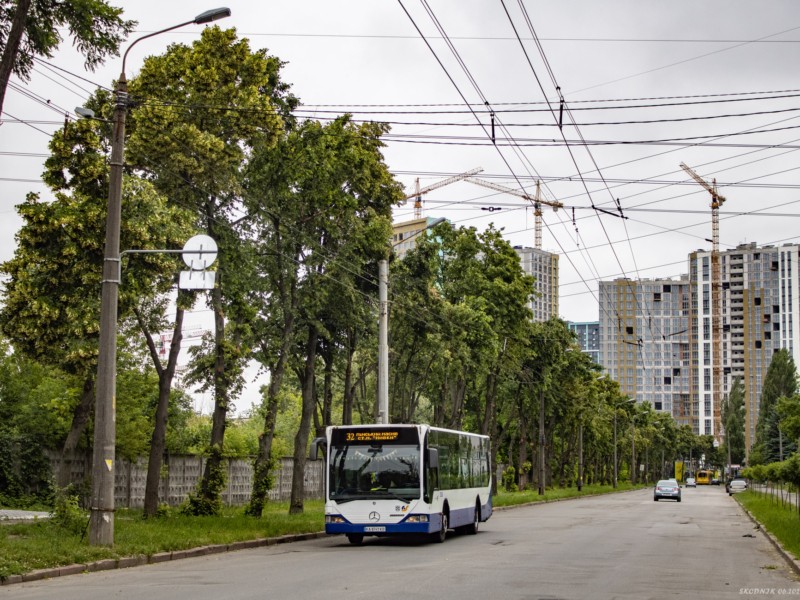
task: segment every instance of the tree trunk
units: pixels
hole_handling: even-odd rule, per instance
[[[263,517],[263,510],[271,484],[272,458],[271,452],[279,406],[277,393],[273,395],[270,388],[267,399],[267,408],[263,432],[259,436],[259,450],[254,465],[253,483],[250,502],[245,510],[247,515],[259,518]]]
[[[253,483],[250,502],[245,512],[250,516],[261,518],[268,491],[271,486],[270,475],[272,467],[272,457],[271,452],[279,406],[278,397],[286,369],[294,328],[294,318],[293,314],[284,321],[283,337],[277,361],[270,370],[270,382],[267,395],[267,409],[263,429],[259,437],[259,450],[254,463]]]
[[[315,409],[314,392],[315,368],[318,334],[316,326],[310,325],[306,345],[306,359],[302,385],[302,412],[300,425],[295,437],[293,475],[289,514],[299,514],[303,512],[304,503],[306,454],[313,413]]]
[[[229,401],[229,388],[226,377],[225,335],[225,323],[222,304],[222,295],[219,287],[215,287],[212,291],[212,307],[214,312],[215,330],[214,394],[215,406],[212,418],[210,449],[203,476],[199,489],[199,498],[208,506],[214,506],[218,504],[222,486],[221,473],[223,457],[223,447]]]
[[[259,449],[254,464],[253,482],[250,501],[245,514],[259,518],[263,515],[263,510],[271,484],[272,457],[271,453],[279,407],[278,399],[294,339],[296,313],[298,300],[294,277],[287,282],[283,251],[283,239],[280,235],[276,241],[278,249],[279,263],[278,288],[283,309],[283,323],[279,350],[276,361],[270,365],[270,382],[267,395],[267,408],[263,429],[259,437]],[[280,232],[280,221],[273,218],[273,226],[276,232]],[[263,356],[270,356],[265,347]],[[296,257],[299,251],[295,249],[294,253]]]
[[[348,332],[347,341],[347,359],[345,369],[343,391],[342,425],[348,425],[353,423],[353,409],[355,390],[352,382],[353,370],[353,360],[355,352],[357,339],[356,331],[352,330]]]
[[[29,11],[32,0],[18,0],[16,9],[12,21],[0,62],[0,113],[2,113],[4,102],[5,93],[15,64],[19,49],[26,26]]]
[[[316,436],[323,436],[325,433],[325,428],[332,423],[333,385],[333,375],[336,349],[334,343],[330,342],[323,357],[325,366],[322,400],[322,406],[320,412],[320,422],[317,426],[316,431]]]
[[[73,412],[73,418],[71,427],[63,446],[57,479],[57,483],[60,488],[64,488],[70,484],[71,463],[77,446],[81,436],[84,432],[93,408],[95,393],[95,384],[94,374],[88,375],[84,383],[80,400]]]
[[[138,309],[135,313],[145,337],[159,377],[159,397],[155,415],[155,423],[151,443],[146,480],[144,503],[144,514],[147,518],[157,515],[159,503],[159,497],[158,490],[161,477],[161,469],[166,443],[166,435],[169,407],[171,388],[176,369],[182,341],[182,326],[184,315],[184,309],[177,308],[171,344],[166,368],[162,368],[158,354],[150,332],[145,328]]]

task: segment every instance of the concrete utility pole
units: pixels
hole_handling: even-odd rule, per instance
[[[539,396],[540,396],[539,419],[539,478],[538,495],[544,495],[545,491],[545,479],[546,475],[545,462],[545,447],[546,445],[544,420],[545,416],[544,394],[543,389],[540,389]]]
[[[190,24],[205,24],[231,15],[227,7],[207,11],[186,22],[142,36],[131,43],[123,56],[122,68],[115,92],[115,105],[111,157],[102,286],[98,366],[96,393],[92,475],[93,489],[90,511],[89,540],[90,545],[112,546],[114,541],[114,504],[116,423],[115,418],[116,392],[116,347],[118,296],[120,280],[120,249],[121,209],[125,127],[128,101],[125,65],[128,53],[136,43],[144,39]]]
[[[388,260],[379,260],[379,274],[378,278],[379,288],[379,341],[378,364],[378,423],[389,424],[388,378],[389,374],[388,361],[388,278]]]
[[[617,446],[617,409],[616,404],[614,408],[613,423],[613,478],[612,487],[616,490],[618,479],[618,469]]]
[[[579,463],[577,488],[579,492],[582,491],[583,484],[584,478],[584,466],[583,443],[583,425],[582,420],[579,424]]]

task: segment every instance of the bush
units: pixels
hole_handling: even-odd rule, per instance
[[[16,434],[12,431],[0,429],[0,491],[0,504],[6,506],[24,508],[34,504],[52,504],[54,490],[50,463],[43,451],[44,444],[34,436]]]
[[[79,495],[74,488],[70,487],[58,491],[55,496],[55,504],[51,522],[67,531],[75,535],[82,535],[87,529],[89,520],[86,512],[80,508],[80,502]]]
[[[513,491],[514,492],[518,491],[518,487],[516,483],[516,469],[510,465],[504,471],[502,477],[502,481],[504,489],[509,492]]]

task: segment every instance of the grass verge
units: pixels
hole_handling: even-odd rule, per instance
[[[591,484],[583,486],[580,493],[576,487],[564,488],[547,488],[544,495],[539,495],[537,490],[527,490],[515,492],[500,491],[493,499],[493,507],[501,507],[540,502],[544,502],[569,498],[601,494],[645,488],[651,485],[638,484],[634,486],[629,482],[619,482],[616,490],[610,485]]]
[[[322,501],[306,501],[302,515],[288,515],[288,503],[269,503],[261,519],[246,517],[242,508],[227,508],[220,517],[188,517],[172,511],[166,516],[144,520],[141,510],[118,510],[114,521],[114,548],[89,546],[86,532],[74,534],[53,522],[48,521],[0,526],[0,579],[16,574],[21,574],[39,569],[86,563],[104,559],[144,555],[149,556],[157,553],[292,534],[315,532],[324,530],[324,507]]]
[[[800,559],[800,516],[795,506],[783,506],[770,496],[751,490],[734,494],[735,499],[752,514],[755,519],[771,534],[780,542],[784,549],[790,553],[796,559]]]

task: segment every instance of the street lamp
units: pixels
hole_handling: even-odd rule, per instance
[[[109,183],[108,206],[103,269],[98,364],[96,390],[95,419],[92,477],[93,489],[90,517],[89,544],[113,546],[114,534],[114,470],[116,434],[115,427],[116,347],[120,252],[121,206],[125,124],[128,100],[125,64],[128,53],[135,44],[144,39],[191,24],[204,24],[230,16],[231,12],[229,8],[218,8],[204,12],[193,19],[143,36],[133,41],[123,55],[122,69],[116,87]]]
[[[635,443],[636,429],[636,422],[637,418],[644,415],[640,414],[638,415],[634,414],[631,421],[632,429],[632,436],[631,463],[632,467],[631,478],[631,483],[636,486],[638,475],[638,467],[639,467],[636,455],[636,447]]]

